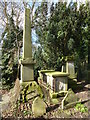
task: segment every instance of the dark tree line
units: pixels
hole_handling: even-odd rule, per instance
[[[50,5],[50,10],[48,10],[48,5],[47,3],[43,3],[40,5],[36,11],[35,26],[36,32],[38,36],[38,41],[37,41],[40,45],[35,53],[35,59],[37,60],[36,69],[50,69],[61,70],[61,67],[65,60],[67,56],[71,56],[74,57],[75,62],[76,66],[78,69],[79,77],[81,77],[81,72],[83,72],[85,66],[82,65],[82,64],[86,65],[85,64],[88,60],[88,45],[90,37],[90,29],[89,31],[90,25],[90,8],[88,3],[86,4],[81,4],[78,9],[78,7],[77,3],[73,3],[73,5],[69,4],[68,7],[66,2],[62,3],[63,2],[59,2],[55,4],[53,2],[51,6]]]

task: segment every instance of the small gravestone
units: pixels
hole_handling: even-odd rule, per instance
[[[66,95],[62,101],[62,109],[66,108],[67,107],[71,107],[73,105],[79,100],[75,94],[72,90],[73,89],[69,89]]]
[[[42,101],[44,100],[39,97],[36,97],[34,101],[33,102],[32,107],[32,111],[35,117],[38,117],[44,115],[46,112],[46,105],[44,101]]]
[[[69,61],[69,59],[66,63],[66,72],[70,74],[69,75],[68,77],[72,79],[76,78],[75,68],[74,61]]]

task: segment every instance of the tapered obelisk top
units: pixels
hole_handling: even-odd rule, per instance
[[[29,8],[25,8],[24,17],[24,23],[23,36],[23,59],[30,58],[32,58],[32,48],[31,35],[31,22],[30,13],[30,9]]]

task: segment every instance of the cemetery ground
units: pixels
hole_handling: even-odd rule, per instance
[[[74,91],[78,98],[79,98],[83,101],[85,101],[80,103],[79,103],[72,107],[67,109],[62,110],[61,107],[61,102],[58,104],[49,104],[48,102],[46,109],[46,113],[42,116],[38,118],[42,118],[44,119],[53,118],[87,118],[89,117],[90,105],[90,84],[86,84],[84,80],[81,82],[77,82],[76,84],[70,83],[69,86]],[[26,102],[25,103],[21,102],[21,104],[18,100],[16,103],[11,104],[7,104],[8,99],[7,96],[9,92],[8,90],[0,90],[0,94],[3,96],[6,96],[4,101],[6,101],[6,106],[4,112],[2,112],[2,117],[3,119],[7,118],[12,119],[12,118],[14,119],[21,118],[25,119],[26,118],[35,118],[35,117],[32,112],[32,105],[33,99]],[[12,101],[12,100],[13,99],[9,100]],[[1,99],[0,101],[1,103]],[[3,107],[2,109],[4,109]],[[39,110],[39,107],[38,108]]]

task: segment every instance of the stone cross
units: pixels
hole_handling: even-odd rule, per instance
[[[21,83],[24,82],[29,82],[34,80],[34,74],[33,67],[35,63],[32,58],[32,49],[31,34],[31,22],[30,13],[30,9],[26,8],[25,7],[24,19],[24,23],[23,38],[23,59],[21,61]]]

